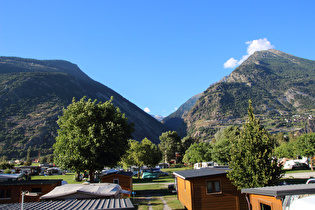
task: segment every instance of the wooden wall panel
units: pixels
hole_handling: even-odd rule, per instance
[[[267,205],[271,206],[272,210],[282,210],[282,201],[271,196],[257,195],[251,194],[250,197],[250,201],[253,210],[258,209],[260,209],[260,203],[263,203]]]

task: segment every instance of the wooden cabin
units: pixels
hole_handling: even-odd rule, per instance
[[[104,173],[99,176],[100,178],[100,182],[103,183],[112,183],[119,184],[124,191],[123,192],[124,195],[128,197],[130,197],[131,194],[130,194],[133,190],[133,182],[132,180],[133,172],[116,171],[114,172],[108,173]],[[126,191],[130,192],[128,195]]]
[[[178,198],[183,205],[189,210],[193,210],[198,209],[198,210],[207,209],[216,210],[223,209],[236,210],[249,209],[244,194],[241,194],[241,191],[237,189],[227,177],[226,174],[229,169],[227,168],[214,167],[214,168],[197,169],[191,170],[178,171],[174,172],[176,186]]]
[[[63,180],[59,179],[57,180],[28,180],[12,181],[8,181],[0,182],[0,204],[11,203],[20,203],[22,200],[22,191],[27,192],[28,192],[24,198],[24,202],[36,202],[40,200],[40,196],[41,196],[53,190],[56,186],[60,186],[62,181]]]
[[[290,208],[291,202],[300,198],[306,195],[315,194],[315,184],[301,184],[297,185],[290,185],[272,186],[268,187],[252,188],[242,189],[241,192],[247,196],[250,201],[251,209],[254,210],[260,210],[264,209],[275,210],[281,210],[286,208]]]

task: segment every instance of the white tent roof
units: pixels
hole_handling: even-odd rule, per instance
[[[39,199],[73,199],[94,198],[98,198],[102,197],[103,198],[110,197],[114,198],[121,193],[121,189],[120,185],[116,184],[108,183],[97,183],[93,184],[67,184],[56,187],[55,189],[48,193],[40,197],[42,198]]]
[[[296,200],[291,204],[290,209],[293,210],[301,210],[299,209],[308,210],[314,210],[315,208],[315,196],[310,196],[302,198]]]

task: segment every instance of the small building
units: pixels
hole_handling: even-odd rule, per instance
[[[102,183],[110,183],[119,184],[123,190],[122,193],[129,197],[130,197],[131,193],[133,190],[133,179],[132,181],[133,172],[115,171],[113,172],[107,173],[103,173],[99,176],[101,184]]]
[[[28,180],[12,181],[8,181],[0,182],[0,204],[11,203],[20,203],[22,200],[22,191],[32,195],[33,196],[25,196],[24,199],[25,202],[35,202],[39,201],[40,197],[41,196],[51,191],[56,187],[61,185],[62,180],[60,179],[56,179],[58,180]]]
[[[280,210],[290,208],[291,203],[296,200],[306,195],[311,194],[315,194],[315,184],[301,184],[297,185],[290,185],[272,186],[268,187],[252,188],[242,189],[241,192],[246,195],[246,196],[250,201],[251,209],[254,210],[268,209],[273,210]]]
[[[227,167],[212,167],[214,168],[197,169],[191,170],[177,171],[173,173],[175,176],[175,181],[177,192],[178,198],[183,205],[189,210],[196,209],[200,210],[205,209],[210,209],[214,210],[219,209],[247,209],[247,203],[245,197],[232,183],[226,176],[228,169]]]

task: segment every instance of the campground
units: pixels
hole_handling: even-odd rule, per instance
[[[136,177],[133,178],[133,186],[134,194],[131,195],[131,200],[136,208],[140,210],[149,209],[157,210],[162,209],[184,209],[184,207],[177,199],[177,195],[168,191],[168,184],[174,184],[173,172],[183,170],[189,169],[187,166],[182,168],[177,168],[161,169],[169,174],[166,176],[162,176],[157,179],[139,179]],[[283,179],[287,184],[299,184],[306,183],[306,180],[311,177],[315,177],[315,171],[307,170],[288,170],[285,175]],[[69,184],[75,184],[79,183],[74,180],[74,173],[68,173],[64,175],[42,176],[32,176],[32,179],[62,179]]]

